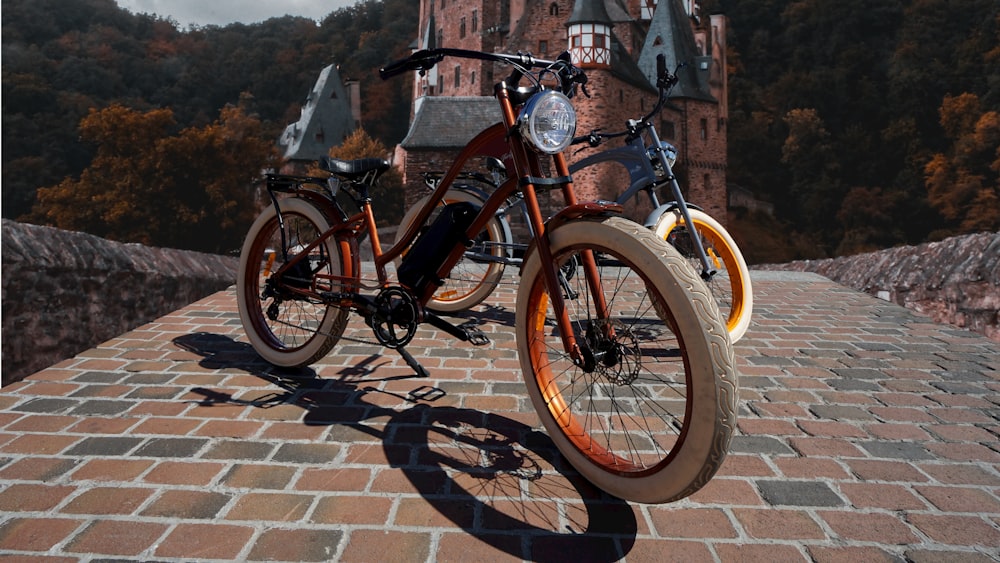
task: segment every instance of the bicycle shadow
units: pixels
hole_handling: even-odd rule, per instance
[[[570,560],[617,561],[629,553],[635,542],[638,524],[633,508],[624,501],[601,492],[568,466],[546,434],[503,415],[438,404],[447,397],[447,391],[417,382],[406,393],[385,391],[376,387],[383,381],[409,379],[412,375],[379,377],[378,354],[338,371],[339,378],[320,378],[313,369],[289,370],[275,367],[259,358],[250,346],[226,336],[208,333],[195,333],[174,338],[175,345],[203,357],[199,364],[207,369],[244,371],[280,387],[280,391],[250,400],[236,399],[230,394],[197,387],[192,391],[204,397],[202,404],[239,404],[262,408],[291,404],[304,410],[303,425],[336,425],[380,439],[389,466],[400,470],[419,495],[444,517],[475,538],[515,557],[544,563]]]

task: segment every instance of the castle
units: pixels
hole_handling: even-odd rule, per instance
[[[676,169],[687,199],[724,223],[726,215],[726,145],[727,141],[726,20],[721,14],[702,18],[695,0],[420,0],[419,34],[413,45],[414,49],[453,48],[493,52],[527,52],[537,57],[552,59],[568,49],[577,65],[587,70],[589,98],[579,95],[574,101],[578,115],[578,135],[598,128],[605,132],[623,131],[626,121],[649,113],[656,101],[656,55],[664,54],[671,72],[681,62],[680,81],[655,124],[662,139],[677,146],[680,156]],[[423,171],[444,169],[463,145],[484,127],[499,120],[499,109],[492,95],[492,85],[509,71],[484,61],[447,58],[422,76],[414,74],[412,119],[409,133],[397,149],[396,162],[403,170],[406,185],[416,185]],[[604,165],[573,174],[579,199],[613,199],[627,186],[627,174],[616,165]],[[599,149],[571,147],[567,153],[570,163],[620,140],[615,138]],[[638,202],[633,214],[641,215],[643,202]]]

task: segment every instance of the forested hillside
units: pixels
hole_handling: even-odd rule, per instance
[[[1000,229],[1000,6],[996,0],[968,0],[958,3],[945,0],[754,0],[714,0],[711,7],[727,14],[730,24],[730,112],[728,181],[749,189],[775,205],[779,225],[760,216],[734,221],[754,261],[777,261],[847,254],[963,233]],[[782,236],[765,243],[774,232]]]
[[[416,3],[411,0],[368,0],[332,13],[319,24],[306,18],[281,17],[253,25],[211,26],[181,30],[175,22],[121,10],[113,0],[2,0],[3,173],[3,216],[89,231],[109,238],[190,247],[207,234],[190,232],[191,243],[170,238],[100,231],[106,216],[122,212],[107,205],[105,199],[134,200],[148,211],[133,214],[137,219],[159,213],[164,224],[177,209],[205,215],[203,211],[171,200],[177,190],[148,190],[131,194],[111,194],[90,205],[78,198],[62,198],[56,213],[30,215],[38,187],[57,187],[67,176],[76,179],[101,155],[101,148],[114,149],[107,135],[122,135],[125,147],[141,138],[150,149],[140,156],[107,150],[102,173],[122,173],[121,162],[131,159],[129,171],[141,177],[120,180],[144,185],[171,184],[182,190],[200,190],[200,186],[181,187],[182,181],[197,182],[196,176],[178,170],[203,157],[211,136],[231,135],[236,119],[242,132],[250,131],[264,145],[273,145],[284,126],[297,120],[306,96],[324,66],[338,63],[342,77],[360,80],[364,98],[362,122],[369,134],[391,146],[405,135],[409,116],[409,90],[406,81],[381,82],[376,69],[387,61],[404,56],[415,33]],[[175,151],[176,169],[164,171],[164,140]],[[210,202],[214,207],[253,204],[243,191],[243,202],[230,197]],[[260,154],[256,166],[232,162],[252,178],[267,162]],[[132,112],[106,112],[86,121],[92,110],[104,110],[116,104]],[[65,221],[72,209],[92,217]],[[237,106],[242,113],[223,115],[225,106]],[[61,192],[81,189],[79,184],[63,184]],[[94,188],[121,189],[120,182]],[[94,131],[101,120],[105,131]],[[171,178],[155,178],[156,171]]]
[[[196,248],[212,225],[225,223],[232,232],[207,251],[223,250],[239,233],[252,210],[244,209],[249,180],[271,157],[265,152],[287,123],[297,120],[301,103],[323,65],[339,63],[342,76],[361,80],[364,129],[388,147],[403,138],[409,116],[408,81],[380,82],[375,69],[406,53],[417,32],[415,0],[366,0],[334,12],[318,24],[303,18],[281,17],[258,24],[179,29],[174,22],[123,11],[111,0],[2,0],[3,216],[76,228],[117,239]],[[1000,5],[994,0],[837,0],[703,0],[703,13],[724,12],[729,18],[730,65],[729,180],[775,205],[775,217],[737,211],[729,220],[752,262],[829,256],[928,240],[959,233],[1000,229]],[[159,234],[99,230],[110,221],[148,223],[159,212]],[[220,158],[238,146],[261,164]],[[176,192],[200,191],[207,193],[173,202]],[[214,172],[199,158],[220,161]],[[224,211],[217,216],[204,212],[205,205]],[[150,150],[136,151],[137,138]],[[198,228],[184,230],[185,220]]]

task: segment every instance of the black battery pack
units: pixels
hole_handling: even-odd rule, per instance
[[[403,258],[397,271],[398,281],[419,295],[431,284],[439,286],[445,282],[437,276],[436,272],[454,248],[458,245],[465,245],[468,240],[466,233],[478,212],[478,207],[468,202],[460,202],[446,205],[427,230],[420,235]]]

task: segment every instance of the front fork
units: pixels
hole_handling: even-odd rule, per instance
[[[524,199],[530,227],[536,235],[536,250],[541,261],[543,278],[563,343],[564,350],[576,365],[588,371],[595,369],[594,354],[586,344],[582,345],[577,339],[568,313],[563,288],[567,289],[565,276],[561,275],[548,242],[548,229],[557,226],[563,222],[585,216],[605,215],[611,212],[620,212],[621,207],[616,204],[598,203],[578,204],[569,179],[568,167],[562,154],[556,154],[553,159],[557,175],[566,180],[561,187],[567,206],[547,225],[543,220],[531,176],[522,180]],[[602,288],[596,258],[592,250],[587,249],[579,254],[581,265],[595,309],[596,317],[592,322],[597,322],[604,330],[604,338],[614,339],[614,329],[609,321],[610,313]],[[575,299],[575,294],[567,291],[565,295]]]

